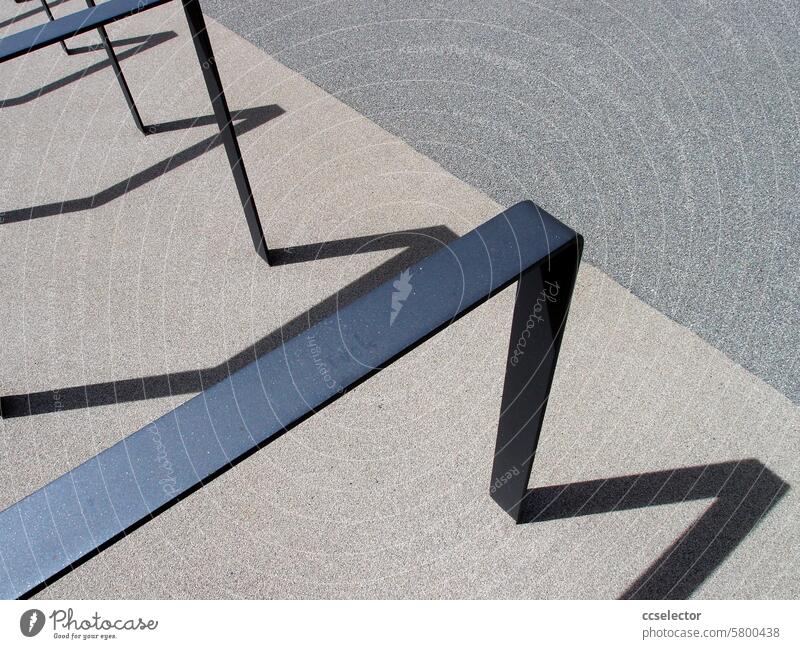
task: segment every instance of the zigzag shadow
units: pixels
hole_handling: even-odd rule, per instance
[[[534,489],[529,491],[523,504],[521,523],[531,523],[704,499],[715,499],[708,509],[649,566],[621,595],[619,599],[687,599],[734,550],[788,491],[790,486],[756,459],[742,460]]]
[[[12,97],[0,100],[0,108],[4,108],[18,106],[55,91],[81,79],[110,67],[111,63],[107,57],[81,70],[76,71],[60,79],[47,84],[36,90],[32,90],[18,97]],[[176,37],[176,33],[171,30],[150,35],[119,39],[112,42],[113,46],[136,45],[117,54],[118,60],[124,60],[142,52],[160,45]],[[75,54],[87,53],[101,50],[102,45],[91,45],[77,48],[71,48],[70,53]]]
[[[0,417],[10,418],[156,398],[181,394],[193,394],[209,388],[263,355],[279,347],[288,339],[295,337],[343,307],[387,281],[400,272],[456,238],[456,234],[443,225],[325,242],[273,250],[273,266],[400,248],[404,250],[335,293],[230,358],[215,366],[195,370],[148,376],[0,397]]]
[[[12,210],[0,213],[0,224],[9,224],[27,221],[32,219],[80,212],[104,205],[156,179],[174,169],[200,157],[206,152],[221,144],[220,134],[215,134],[117,183],[91,196]],[[246,133],[285,113],[277,104],[240,110],[232,116],[233,120],[243,120],[235,126],[238,135]],[[217,123],[212,115],[153,125],[147,128],[152,133],[160,133],[179,129]]]
[[[0,29],[4,28],[25,20],[38,14],[44,12],[44,8],[40,5],[34,9],[16,14],[10,18],[0,21]],[[69,0],[50,0],[48,4],[51,8],[67,2]]]

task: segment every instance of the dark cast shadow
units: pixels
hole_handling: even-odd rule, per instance
[[[0,29],[4,28],[25,20],[40,13],[44,13],[44,10],[40,3],[36,7],[30,10],[18,13],[11,17],[0,22]],[[49,0],[48,3],[51,8],[67,2],[69,0]]]
[[[0,108],[17,106],[37,99],[42,96],[55,91],[81,79],[110,67],[111,63],[107,57],[83,69],[74,72],[62,78],[19,96],[0,100]],[[136,45],[117,53],[117,57],[120,61],[167,42],[178,35],[172,31],[167,31],[150,35],[119,39],[111,43],[115,46]],[[78,54],[102,50],[101,44],[73,48],[69,48],[72,54]]]
[[[80,212],[104,205],[162,176],[170,171],[198,158],[208,151],[222,143],[219,133],[217,133],[109,187],[89,196],[0,212],[0,224],[7,225],[32,219]],[[255,129],[286,112],[276,104],[243,109],[232,115],[238,136]],[[146,127],[150,133],[161,133],[190,127],[216,123],[214,116],[208,116],[185,119]]]
[[[715,499],[700,518],[695,521],[621,594],[620,599],[684,599],[689,597],[724,561],[789,490],[789,485],[756,459],[742,460],[539,488],[528,491],[523,506],[520,523],[530,523],[679,503],[703,499]]]
[[[456,239],[456,234],[443,225],[431,227],[323,242],[272,250],[273,266],[297,263],[393,249],[402,249],[400,253],[360,277],[230,358],[215,366],[186,371],[125,379],[0,397],[0,417],[9,418],[25,416],[200,392],[228,378],[231,374],[280,346],[288,339],[299,335],[330,315],[389,280],[405,269]]]

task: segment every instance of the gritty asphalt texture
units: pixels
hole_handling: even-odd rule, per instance
[[[765,0],[754,2],[623,2],[419,1],[203,0],[204,11],[503,205],[530,198],[586,235],[586,257],[643,300],[696,333],[797,403],[800,398],[797,367],[800,338],[798,290],[800,259],[798,97],[800,70],[800,4]]]

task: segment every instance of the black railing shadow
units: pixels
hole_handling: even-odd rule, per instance
[[[11,97],[0,100],[0,108],[14,107],[39,98],[111,66],[110,60],[107,57],[71,74],[17,97]],[[173,30],[149,35],[119,39],[112,42],[113,46],[136,45],[117,54],[117,59],[123,60],[164,43],[178,36]],[[74,55],[103,49],[101,44],[73,48],[69,49]]]
[[[121,53],[117,53],[117,58],[120,59],[131,56],[148,48],[170,40],[178,35],[173,31],[166,32],[159,32],[154,34],[121,38],[109,41],[113,47],[123,47],[129,45],[138,45],[138,47],[132,48]],[[101,43],[97,43],[84,46],[70,47],[70,52],[72,55],[96,52],[105,52],[105,46]],[[95,71],[90,68],[86,68],[86,72],[80,71],[81,78]]]
[[[40,4],[30,10],[18,13],[11,17],[0,22],[0,29],[10,26],[34,16],[40,13],[45,13],[43,8]],[[51,8],[67,2],[69,0],[49,0],[48,4]]]
[[[620,599],[683,599],[689,597],[733,551],[759,522],[789,490],[789,485],[755,459],[743,460],[540,488],[529,491],[523,504],[522,524],[713,498],[714,502],[641,576],[621,594]]]
[[[403,249],[400,253],[375,268],[230,358],[216,366],[187,371],[156,375],[0,397],[0,417],[9,418],[186,394],[196,393],[208,388],[265,354],[279,347],[288,339],[295,337],[344,306],[389,280],[403,270],[429,255],[456,238],[455,233],[445,226],[432,227],[338,240],[273,250],[273,266],[282,265],[384,250]]]
[[[158,178],[172,170],[198,158],[208,151],[221,144],[220,133],[209,137],[105,189],[91,196],[0,212],[0,223],[5,225],[32,219],[66,214],[84,211],[104,205]],[[237,122],[235,131],[240,135],[252,130],[281,115],[286,112],[277,104],[243,109],[233,114],[232,119]],[[215,118],[211,115],[148,126],[150,133],[160,133],[189,127],[216,123]]]

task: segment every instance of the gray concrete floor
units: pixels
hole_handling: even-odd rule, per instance
[[[514,294],[506,291],[322,412],[41,592],[41,597],[576,597],[619,597],[652,573],[651,569],[696,522],[700,532],[676,552],[697,597],[798,597],[797,545],[800,412],[791,400],[701,337],[643,301],[593,264],[583,264],[531,485],[542,498],[564,484],[584,510],[564,505],[555,517],[541,516],[516,527],[486,494]],[[9,505],[189,398],[193,388],[176,380],[172,395],[141,398],[159,380],[214,367],[297,329],[294,324],[327,309],[343,286],[356,291],[397,271],[388,263],[399,251],[380,251],[268,268],[253,254],[223,152],[205,147],[215,128],[204,124],[143,137],[134,129],[112,74],[99,52],[67,57],[55,47],[0,66],[3,94],[0,175],[0,278],[4,299],[0,315],[0,397],[58,393],[50,412],[0,420],[0,508]],[[228,29],[212,21],[211,33],[232,109],[246,110],[241,143],[270,244],[279,248],[433,226],[461,234],[502,210],[501,204]],[[168,123],[211,113],[184,24],[174,3],[111,27],[112,39],[162,34],[123,63],[147,124]],[[111,382],[117,397],[107,405],[73,408],[86,386]],[[677,482],[657,495],[648,491],[664,472],[675,472]],[[711,475],[711,486],[698,495],[691,484]],[[42,16],[33,15],[9,29],[35,24]],[[571,214],[568,199],[563,210],[548,205],[558,217]],[[5,5],[0,21],[23,9]]]
[[[505,206],[529,197],[587,236],[587,258],[651,305],[693,331],[797,402],[800,397],[798,376],[800,256],[800,146],[798,113],[800,78],[800,5],[776,0],[726,2],[692,1],[541,2],[458,0],[431,3],[424,0],[279,0],[207,0],[204,5],[212,16]]]

